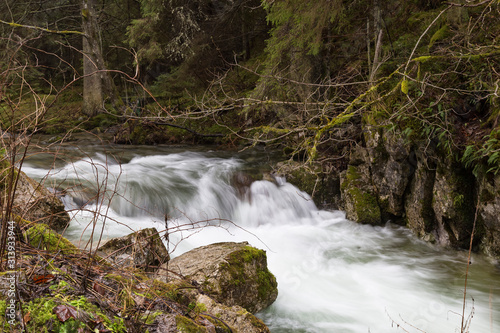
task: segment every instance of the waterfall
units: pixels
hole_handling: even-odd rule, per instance
[[[410,332],[459,332],[461,319],[466,254],[440,249],[416,239],[404,228],[396,226],[375,227],[356,224],[347,220],[342,212],[318,210],[308,194],[281,179],[274,181],[258,180],[239,188],[234,183],[234,175],[247,167],[248,162],[240,158],[224,157],[214,153],[182,152],[147,155],[136,149],[135,156],[120,162],[103,153],[96,153],[60,167],[51,169],[27,161],[24,170],[28,175],[39,179],[46,178],[46,186],[61,188],[66,207],[74,218],[64,236],[81,245],[89,238],[92,227],[103,231],[103,238],[121,236],[142,228],[155,227],[163,232],[169,231],[170,248],[175,256],[196,247],[219,241],[246,241],[267,251],[269,269],[277,276],[279,294],[277,301],[269,308],[258,314],[274,333],[295,332],[400,332],[399,326]],[[469,280],[466,315],[473,314],[470,332],[494,332],[500,330],[500,272],[484,258],[478,256],[473,258]]]

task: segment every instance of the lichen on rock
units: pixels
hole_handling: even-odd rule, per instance
[[[201,290],[218,302],[228,306],[239,305],[253,313],[260,311],[274,302],[278,294],[276,278],[267,268],[267,259],[265,251],[251,247],[247,242],[237,243],[217,243],[195,249],[171,260],[168,264],[164,264],[164,268],[183,276],[188,280],[195,281]],[[160,274],[157,278],[165,280],[171,278]]]

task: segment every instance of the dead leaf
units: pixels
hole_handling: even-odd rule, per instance
[[[71,318],[76,318],[77,316],[77,312],[76,308],[70,305],[59,305],[53,309],[53,311],[57,316],[58,319],[62,322],[64,322]]]
[[[105,294],[105,290],[99,283],[95,282],[94,281],[93,288],[94,290],[102,296],[106,295]]]
[[[42,284],[47,283],[55,279],[55,276],[51,274],[47,274],[43,275],[38,275],[33,277],[33,282],[36,284]]]
[[[31,319],[30,314],[30,312],[29,312],[25,314],[23,318],[24,323],[28,323]]]

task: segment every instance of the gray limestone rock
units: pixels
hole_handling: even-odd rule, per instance
[[[267,257],[265,251],[249,246],[248,242],[236,243],[227,243],[217,243],[195,249],[173,259],[162,267],[164,271],[168,270],[180,276],[184,276],[187,280],[192,281],[205,293],[218,302],[228,306],[238,305],[253,313],[260,311],[274,302],[278,294],[276,278],[267,268]],[[159,275],[157,279],[166,280],[167,276]]]

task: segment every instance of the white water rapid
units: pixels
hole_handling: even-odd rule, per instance
[[[46,161],[28,160],[23,169],[29,176],[45,180],[46,186],[66,189],[65,204],[74,218],[64,236],[81,245],[89,238],[94,220],[97,231],[103,230],[103,238],[121,236],[142,228],[153,227],[171,232],[169,248],[175,256],[195,247],[221,241],[246,241],[267,251],[269,269],[277,276],[279,293],[277,301],[269,308],[258,314],[274,333],[303,332],[319,333],[326,332],[406,332],[449,333],[460,332],[463,296],[466,253],[445,251],[416,239],[404,228],[391,225],[376,227],[360,225],[346,220],[343,212],[318,210],[308,195],[280,178],[276,184],[265,180],[253,182],[245,196],[232,186],[233,174],[248,166],[248,162],[240,158],[229,158],[213,153],[154,151],[155,156],[137,148],[118,162],[108,154],[91,152],[71,163],[58,162],[57,167],[51,168]],[[465,316],[473,315],[470,321],[470,333],[500,332],[500,271],[483,257],[475,256],[470,267]],[[96,222],[94,211],[101,214]],[[100,200],[92,199],[97,194]]]

